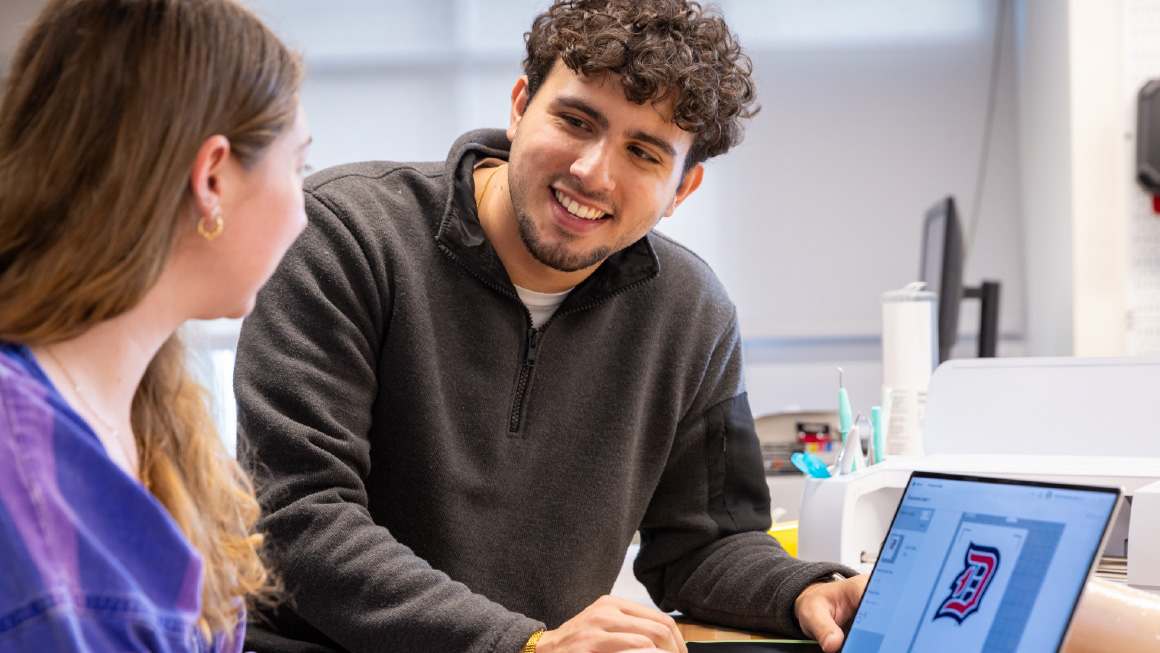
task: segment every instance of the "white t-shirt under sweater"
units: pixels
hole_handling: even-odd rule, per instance
[[[533,328],[538,328],[548,321],[564,301],[572,289],[557,293],[542,293],[515,286],[521,300],[530,312],[533,322]]]

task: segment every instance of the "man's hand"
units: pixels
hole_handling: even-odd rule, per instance
[[[604,596],[555,630],[545,632],[537,644],[537,653],[612,653],[632,651],[638,653],[687,653],[687,648],[673,618],[661,612],[627,600],[610,596]]]
[[[842,628],[854,615],[869,578],[866,573],[840,581],[816,583],[807,587],[795,600],[794,609],[795,614],[803,631],[807,636],[817,640],[826,653],[833,653],[839,650],[844,640],[844,634]]]

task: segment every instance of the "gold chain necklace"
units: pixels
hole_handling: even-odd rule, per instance
[[[498,172],[508,164],[504,163],[499,166],[490,174],[486,180],[479,198],[477,201],[477,214],[479,211],[483,200],[486,195],[486,193],[491,182]]]
[[[81,386],[76,382],[69,370],[47,346],[42,349],[61,370],[72,387],[77,398],[88,413],[95,417],[102,426],[107,430],[125,458],[126,464],[131,467],[134,465],[133,458],[119,436],[119,430],[114,427],[99,414],[87,400],[82,392]]]

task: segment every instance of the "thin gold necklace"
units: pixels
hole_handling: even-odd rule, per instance
[[[478,213],[489,186],[492,180],[500,170],[508,164],[504,163],[499,166],[490,174],[486,180],[479,198],[477,202],[477,215]]]
[[[107,430],[125,458],[126,464],[130,467],[134,466],[133,458],[119,436],[119,430],[114,427],[97,412],[84,396],[81,386],[77,383],[67,367],[60,360],[47,346],[42,349],[61,370],[72,387],[77,398],[88,413],[97,419],[103,427]]]

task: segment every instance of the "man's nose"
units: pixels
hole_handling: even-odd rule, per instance
[[[612,153],[608,144],[602,139],[587,145],[571,166],[571,171],[583,184],[585,191],[592,193],[608,193],[612,191],[615,185],[612,173]]]

